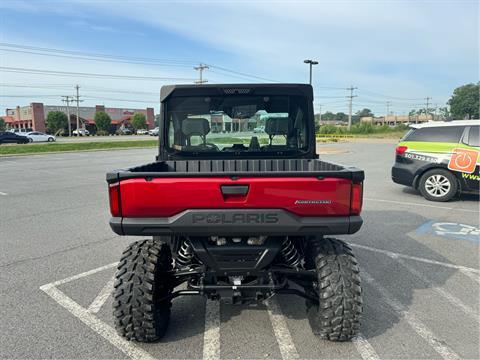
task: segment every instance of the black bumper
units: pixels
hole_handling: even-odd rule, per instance
[[[416,168],[409,164],[395,163],[391,170],[391,175],[392,181],[398,184],[409,186],[413,186],[414,184]]]
[[[125,218],[115,217],[110,220],[110,225],[113,231],[120,235],[137,235],[142,236],[151,235],[170,235],[174,234],[194,236],[221,235],[227,236],[244,235],[268,235],[272,236],[291,235],[320,235],[353,234],[359,230],[363,222],[361,216],[317,217],[301,217],[283,210],[265,209],[244,210],[240,209],[220,210],[202,210],[188,210],[171,217],[159,218]]]

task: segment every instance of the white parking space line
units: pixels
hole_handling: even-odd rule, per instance
[[[460,272],[471,279],[472,280],[476,282],[480,285],[480,275],[476,275],[476,274],[466,270],[460,269]]]
[[[153,360],[154,358],[148,353],[139,347],[119,336],[114,329],[100,320],[94,315],[67,296],[55,287],[54,282],[40,287],[40,289],[50,296],[54,300],[90,328],[132,359],[137,360]]]
[[[278,303],[275,298],[270,298],[267,302],[267,309],[268,313],[274,332],[283,360],[296,359],[300,358],[294,343],[282,312],[280,307]]]
[[[432,205],[419,203],[405,202],[401,201],[397,201],[382,199],[368,198],[364,198],[364,200],[369,201],[373,201],[380,202],[389,203],[407,206],[417,206],[433,208],[448,210],[453,210],[457,211],[466,212],[479,213],[479,211],[475,210],[466,209],[449,207]]]
[[[116,262],[107,265],[78,274],[61,280],[56,281],[48,285],[57,286],[76,280],[99,272],[118,266],[118,262]]]
[[[206,303],[205,314],[205,329],[204,334],[203,357],[204,360],[213,360],[220,359],[220,301],[214,301],[207,299]]]
[[[113,277],[112,277],[97,296],[88,308],[87,310],[91,313],[98,313],[101,308],[111,294],[113,289],[114,281],[115,281]]]
[[[381,285],[372,277],[367,272],[363,271],[362,277],[376,289],[382,296],[388,305],[401,316],[406,320],[412,329],[430,345],[443,359],[450,360],[460,359],[460,356],[447,346],[444,341],[438,339],[436,335],[424,324],[417,317],[407,310],[405,306],[398,301],[388,290]]]
[[[358,334],[352,341],[363,360],[375,360],[380,359],[380,358],[372,346],[363,336],[364,335]]]
[[[459,308],[466,314],[471,317],[475,321],[480,322],[479,314],[477,314],[475,310],[469,306],[463,303],[460,299],[441,288],[436,286],[422,274],[418,271],[407,264],[404,260],[397,258],[396,261],[409,271],[409,272],[422,281],[427,284],[429,288],[436,292],[447,300],[453,305]]]
[[[480,275],[480,270],[464,266],[454,264],[450,263],[441,262],[424,258],[413,256],[411,256],[386,250],[375,248],[368,246],[352,243],[348,244],[353,247],[362,249],[387,255],[388,256],[394,258],[402,258],[435,265],[456,269],[462,271],[462,273],[469,273],[474,276]]]
[[[203,335],[203,360],[213,360],[220,359],[220,301],[215,301],[206,299],[208,300],[205,304],[205,331]]]

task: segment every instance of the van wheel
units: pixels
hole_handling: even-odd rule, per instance
[[[148,239],[130,244],[123,253],[115,275],[115,281],[113,293],[113,311],[115,322],[115,327],[119,335],[123,336],[128,340],[135,340],[141,342],[154,342],[163,337],[167,329],[171,311],[171,300],[169,296],[173,290],[168,273],[172,268],[172,258],[170,250],[167,245],[159,241]]]
[[[458,185],[456,177],[448,170],[440,169],[433,169],[424,173],[421,178],[419,184],[419,190],[423,197],[430,201],[445,202],[450,200],[458,193]]]
[[[361,282],[358,265],[350,247],[339,239],[316,237],[309,239],[306,249],[306,268],[316,269],[317,280],[311,290],[307,290],[311,296],[318,298],[318,305],[309,300],[306,301],[308,319],[313,333],[323,339],[334,341],[348,341],[358,334],[360,326],[360,318],[363,310]]]

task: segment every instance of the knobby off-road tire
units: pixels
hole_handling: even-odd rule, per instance
[[[113,296],[113,311],[117,333],[129,340],[134,340],[142,342],[153,342],[159,340],[166,332],[169,321],[171,309],[171,299],[161,300],[171,293],[172,289],[167,271],[172,270],[172,259],[170,250],[167,245],[155,240],[148,239],[132,243],[124,251],[116,272]]]
[[[312,294],[319,297],[319,305],[307,300],[307,314],[313,333],[323,339],[334,341],[347,341],[353,338],[358,333],[360,325],[360,319],[362,312],[361,280],[359,274],[359,267],[350,247],[340,240],[329,238],[316,237],[309,240],[306,250],[306,267],[316,270],[318,278],[317,286],[313,289]]]

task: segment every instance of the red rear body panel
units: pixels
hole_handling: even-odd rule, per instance
[[[141,178],[122,180],[120,184],[121,216],[131,218],[144,218],[169,217],[190,209],[282,209],[300,216],[346,216],[351,214],[351,202],[352,184],[351,180],[342,178],[288,177],[243,177],[237,180],[227,177],[182,177],[180,178],[154,178],[148,180]],[[244,195],[223,195],[221,189],[221,185],[248,185],[248,192]]]

